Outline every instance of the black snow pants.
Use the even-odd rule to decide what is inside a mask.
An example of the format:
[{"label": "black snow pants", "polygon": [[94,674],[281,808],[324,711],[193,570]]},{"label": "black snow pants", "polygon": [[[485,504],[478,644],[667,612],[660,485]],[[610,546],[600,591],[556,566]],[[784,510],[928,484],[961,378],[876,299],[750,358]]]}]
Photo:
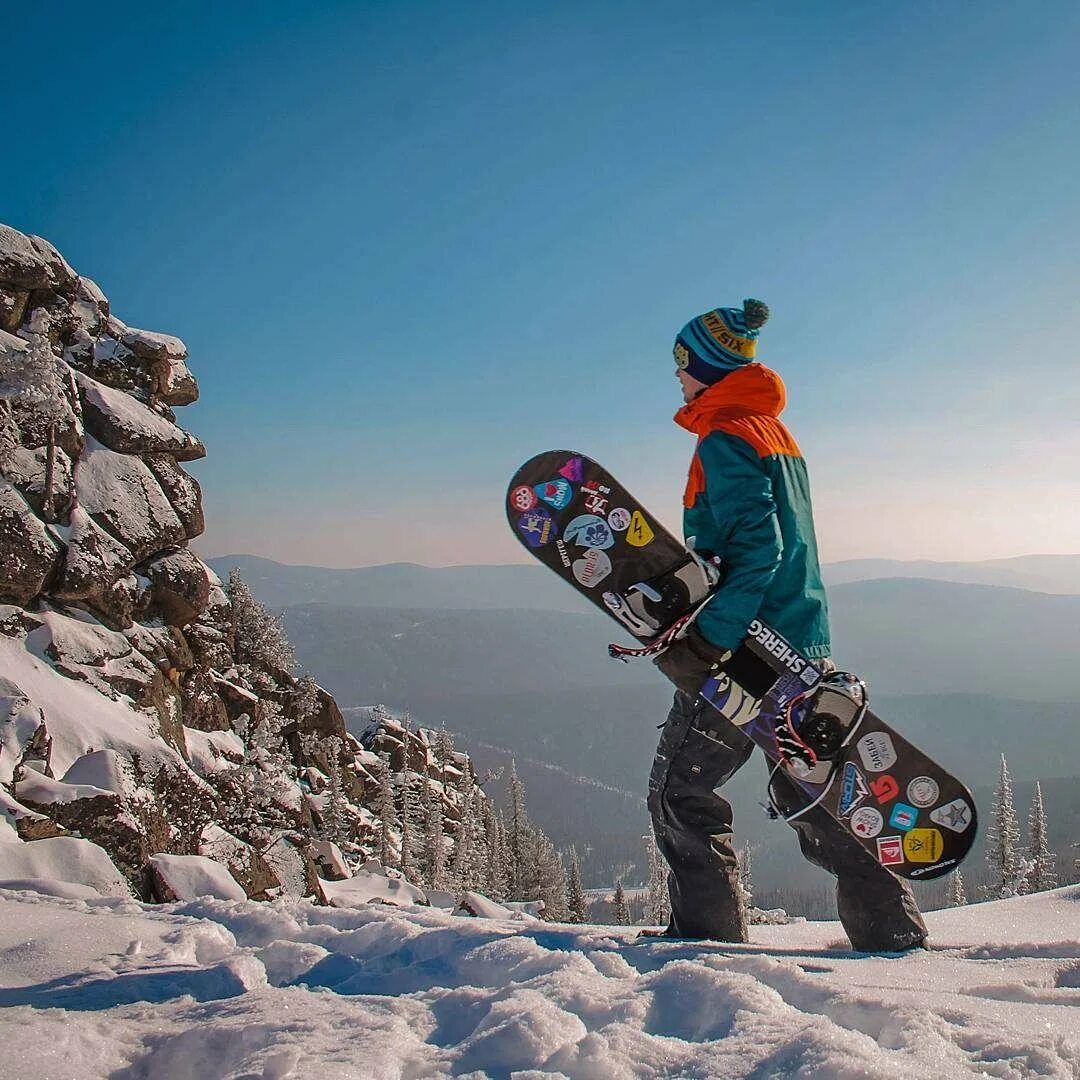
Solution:
[{"label": "black snow pants", "polygon": [[[731,805],[716,792],[750,758],[756,744],[702,700],[677,691],[660,739],[649,782],[648,803],[658,847],[670,867],[669,888],[672,915],[667,933],[680,937],[742,942],[747,940],[746,917],[738,898]],[[909,885],[884,868],[843,830],[825,811],[815,808],[789,823],[797,832],[803,856],[836,877],[838,914],[854,949],[861,951],[891,951],[910,947],[923,941],[928,933]],[[779,772],[772,787],[779,810],[786,815],[806,804],[805,794]]]}]

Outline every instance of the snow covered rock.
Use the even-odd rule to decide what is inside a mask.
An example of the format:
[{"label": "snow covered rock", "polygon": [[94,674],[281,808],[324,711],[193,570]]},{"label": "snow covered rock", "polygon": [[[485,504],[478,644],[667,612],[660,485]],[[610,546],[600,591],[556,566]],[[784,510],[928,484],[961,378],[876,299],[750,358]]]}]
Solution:
[{"label": "snow covered rock", "polygon": [[268,899],[282,889],[282,884],[263,855],[252,847],[216,824],[209,824],[204,828],[199,846],[199,853],[226,867],[233,878],[243,889],[248,897],[254,899]]},{"label": "snow covered rock", "polygon": [[57,566],[59,555],[57,546],[41,521],[35,514],[22,495],[8,481],[0,479],[0,602],[25,605],[42,592]]},{"label": "snow covered rock", "polygon": [[205,456],[205,448],[199,439],[183,430],[145,405],[132,395],[99,382],[80,372],[75,376],[83,406],[84,423],[88,432],[103,445],[119,453],[130,454],[169,454],[178,460],[194,460]]},{"label": "snow covered rock", "polygon": [[139,457],[112,451],[94,440],[89,439],[77,473],[76,487],[79,504],[112,536],[122,540],[138,563],[182,543],[185,538],[184,528],[152,472]]},{"label": "snow covered rock", "polygon": [[144,565],[143,572],[150,581],[151,601],[169,625],[182,627],[198,618],[206,610],[210,592],[210,583],[205,565],[193,552],[186,548],[158,558]]},{"label": "snow covered rock", "polygon": [[173,902],[208,897],[223,900],[246,900],[246,894],[227,869],[211,859],[203,856],[158,854],[150,857],[148,867],[153,895],[161,902]]},{"label": "snow covered rock", "polygon": [[32,811],[18,802],[2,788],[0,788],[0,842],[27,841],[43,839],[63,835],[67,830],[45,815]]},{"label": "snow covered rock", "polygon": [[186,346],[180,339],[170,335],[124,326],[121,341],[134,353],[141,358],[152,360],[166,360],[181,361],[187,358],[188,352]]},{"label": "snow covered rock", "polygon": [[[82,506],[77,506],[71,511],[67,547],[64,562],[54,589],[54,594],[61,600],[89,600],[98,602],[95,606],[108,605],[111,609],[110,592],[120,579],[128,575],[135,562],[134,556],[124,544],[100,527]],[[129,612],[123,622],[131,617]]]},{"label": "snow covered rock", "polygon": [[0,284],[16,289],[30,291],[72,286],[77,279],[77,275],[53,245],[39,237],[23,234],[0,222]]},{"label": "snow covered rock", "polygon": [[56,522],[63,516],[72,502],[73,486],[73,463],[62,447],[28,449],[17,445],[10,448],[6,457],[0,463],[0,473],[21,493],[38,517],[47,522]]},{"label": "snow covered rock", "polygon": [[0,331],[0,400],[10,412],[17,425],[21,444],[30,449],[47,446],[51,440],[73,458],[77,458],[83,445],[81,409],[74,387],[70,368],[52,352],[43,334],[31,334],[32,342]]},{"label": "snow covered rock", "polygon": [[521,913],[512,910],[476,892],[466,891],[461,895],[453,912],[454,915],[494,919],[504,919],[521,918]]},{"label": "snow covered rock", "polygon": [[335,843],[320,839],[311,845],[312,854],[319,871],[320,878],[333,881],[347,880],[351,875],[350,871],[341,852]]},{"label": "snow covered rock", "polygon": [[86,885],[101,896],[124,897],[129,898],[133,895],[126,880],[102,848],[88,840],[75,837],[60,836],[26,843],[0,844],[0,887],[6,887],[5,882],[16,880],[49,879]]},{"label": "snow covered rock", "polygon": [[180,467],[176,458],[169,454],[144,454],[144,460],[158,481],[182,524],[187,538],[192,539],[202,534],[205,526],[201,500],[201,491],[198,482]]},{"label": "snow covered rock", "polygon": [[330,906],[341,908],[354,908],[376,903],[398,906],[427,905],[427,899],[423,890],[402,880],[375,873],[360,871],[348,880],[334,881],[319,879],[321,890]]}]

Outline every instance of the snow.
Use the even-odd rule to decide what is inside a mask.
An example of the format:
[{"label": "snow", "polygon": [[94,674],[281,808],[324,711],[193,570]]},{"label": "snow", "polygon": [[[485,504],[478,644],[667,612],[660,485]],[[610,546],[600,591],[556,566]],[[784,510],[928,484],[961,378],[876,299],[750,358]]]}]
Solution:
[{"label": "snow", "polygon": [[1080,1071],[1080,887],[928,915],[934,949],[899,956],[853,954],[836,922],[754,927],[749,946],[634,939],[635,929],[456,917],[440,909],[367,903],[343,909],[318,907],[307,901],[252,902],[203,899],[157,907],[113,899],[0,892],[0,1038],[17,1051],[0,1057],[0,1077],[69,1077],[75,1060],[81,1077],[127,1076],[325,1078],[484,1077],[613,1079],[636,1077],[999,1078],[1076,1077]]},{"label": "snow", "polygon": [[55,780],[33,770],[27,768],[22,779],[14,785],[14,793],[17,799],[37,804],[68,803],[82,799],[103,796],[111,798],[115,794],[108,790],[87,784],[73,784]]},{"label": "snow", "polygon": [[417,905],[426,903],[426,896],[422,890],[400,879],[387,877],[381,874],[360,871],[350,878],[341,881],[319,880],[322,892],[331,906],[339,908],[353,908],[375,903],[394,905]]},{"label": "snow", "polygon": [[245,892],[225,868],[210,858],[193,855],[156,854],[148,860],[177,899],[189,900],[205,896],[225,900],[242,900],[246,898]]},{"label": "snow", "polygon": [[135,790],[135,784],[130,771],[124,760],[115,750],[105,749],[91,752],[79,757],[62,777],[64,784],[91,785],[99,789],[121,795],[129,795]]},{"label": "snow", "polygon": [[80,372],[76,372],[75,377],[80,389],[88,402],[100,413],[110,418],[112,422],[123,434],[125,443],[111,448],[122,452],[133,453],[166,452],[183,457],[192,455],[199,444],[195,438],[149,408],[129,393],[105,385]]},{"label": "snow", "polygon": [[[114,749],[127,759],[137,754],[145,765],[160,762],[183,768],[183,761],[161,740],[156,718],[133,708],[126,700],[110,700],[91,686],[58,674],[42,655],[35,655],[26,648],[28,640],[0,636],[0,669],[4,674],[4,684],[0,684],[0,731],[4,741],[0,756],[0,781],[10,782],[10,771],[43,715],[52,742],[50,763],[53,775],[64,776],[77,760],[93,750]],[[3,723],[9,713],[17,720],[13,725]],[[49,615],[54,621],[62,617]]]},{"label": "snow", "polygon": [[232,731],[204,732],[196,729],[185,727],[184,732],[189,761],[195,772],[204,777],[235,767],[244,760],[244,746],[239,737]]},{"label": "snow", "polygon": [[0,885],[21,880],[40,878],[86,886],[103,896],[128,897],[132,894],[126,880],[103,849],[87,840],[75,837],[62,836],[28,842],[0,844]]}]

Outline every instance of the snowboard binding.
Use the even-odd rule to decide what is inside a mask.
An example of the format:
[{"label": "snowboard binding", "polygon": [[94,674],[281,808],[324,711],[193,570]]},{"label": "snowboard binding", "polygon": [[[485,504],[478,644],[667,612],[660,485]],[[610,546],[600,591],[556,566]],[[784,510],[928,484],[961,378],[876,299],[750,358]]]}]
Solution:
[{"label": "snowboard binding", "polygon": [[649,643],[636,650],[611,643],[608,650],[611,657],[626,662],[633,658],[658,655],[684,634],[717,587],[721,578],[719,566],[689,551],[684,559],[672,568],[631,586],[619,600],[625,611],[616,615],[632,628],[638,637],[652,637]]}]

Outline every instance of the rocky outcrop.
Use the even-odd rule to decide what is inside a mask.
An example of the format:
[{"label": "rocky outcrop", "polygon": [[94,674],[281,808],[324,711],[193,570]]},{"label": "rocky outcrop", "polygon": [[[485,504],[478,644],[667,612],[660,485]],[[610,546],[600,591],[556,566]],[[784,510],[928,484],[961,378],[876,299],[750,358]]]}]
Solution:
[{"label": "rocky outcrop", "polygon": [[402,802],[421,785],[442,812],[448,846],[460,832],[465,795],[453,794],[473,774],[463,754],[440,760],[427,736],[380,715],[363,745],[349,733],[335,699],[308,677],[299,679],[281,624],[234,581],[227,590],[187,544],[205,528],[200,487],[183,465],[206,454],[202,442],[178,424],[174,410],[196,400],[199,392],[180,338],[126,326],[95,282],[76,273],[50,243],[0,225],[0,825],[4,846],[38,844],[23,862],[46,866],[50,850],[82,852],[100,888],[113,888],[110,866],[127,878],[115,894],[165,900],[191,895],[326,897],[323,882],[343,878],[380,848],[409,862],[407,830],[381,826],[374,807],[395,818],[384,796],[391,770]]},{"label": "rocky outcrop", "polygon": [[44,525],[17,489],[6,480],[0,479],[0,602],[24,606],[42,593],[57,567],[59,555],[58,549]]}]

